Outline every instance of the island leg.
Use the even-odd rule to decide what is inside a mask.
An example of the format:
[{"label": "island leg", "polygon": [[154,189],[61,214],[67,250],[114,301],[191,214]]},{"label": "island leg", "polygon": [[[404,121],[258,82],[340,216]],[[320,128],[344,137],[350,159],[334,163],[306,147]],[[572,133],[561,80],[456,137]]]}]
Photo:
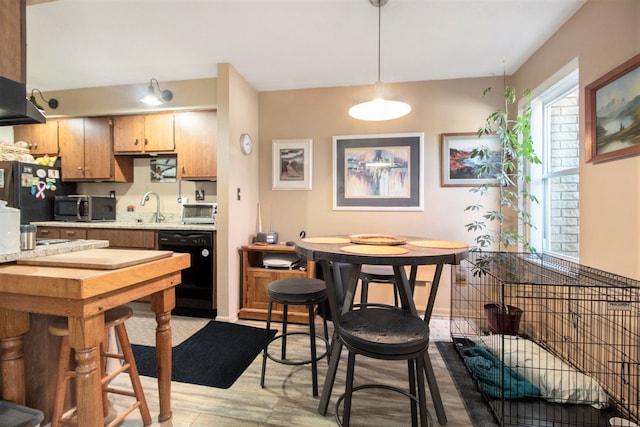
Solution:
[{"label": "island leg", "polygon": [[104,414],[103,409],[100,362],[100,343],[105,338],[104,317],[102,313],[88,318],[78,318],[70,317],[68,321],[69,329],[69,342],[75,353],[75,359],[77,363],[75,381],[76,379],[76,397],[78,422],[78,426],[95,427],[102,427],[104,423]]},{"label": "island leg", "polygon": [[29,314],[25,312],[18,312],[10,310],[0,310],[0,377],[2,380],[2,399],[24,406],[26,401],[25,384],[24,345],[24,335],[29,329]]},{"label": "island leg", "polygon": [[172,418],[171,403],[172,351],[172,334],[170,322],[171,316],[171,311],[175,306],[175,291],[173,287],[152,295],[151,304],[151,308],[156,314],[156,350],[158,379],[159,401],[160,412],[158,418],[161,423]]}]

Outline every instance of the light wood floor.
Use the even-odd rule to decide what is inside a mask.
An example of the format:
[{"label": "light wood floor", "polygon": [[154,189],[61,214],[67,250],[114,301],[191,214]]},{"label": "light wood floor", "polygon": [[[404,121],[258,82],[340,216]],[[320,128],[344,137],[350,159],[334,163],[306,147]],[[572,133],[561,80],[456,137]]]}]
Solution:
[{"label": "light wood floor", "polygon": [[[219,389],[174,382],[172,386],[172,420],[162,423],[157,422],[158,408],[157,384],[155,378],[142,377],[143,385],[154,421],[152,426],[172,427],[239,426],[335,426],[335,402],[344,389],[344,382],[347,352],[343,352],[328,412],[324,417],[317,412],[318,398],[313,398],[311,390],[311,369],[309,365],[291,366],[268,361],[264,389],[260,387],[260,378],[262,358],[261,353],[230,389]],[[406,397],[382,390],[363,390],[354,395],[351,422],[353,426],[410,426],[409,405]],[[431,345],[429,351],[440,388],[450,427],[465,427],[471,425],[464,406],[435,345]],[[358,356],[356,360],[356,383],[380,382],[405,387],[407,383],[406,361],[381,361]],[[447,320],[434,318],[431,323],[431,340],[449,340]],[[143,426],[138,412],[130,415],[122,426]],[[326,359],[319,363],[319,381],[321,390],[327,368]],[[116,412],[123,407],[125,397],[112,397],[112,406]],[[178,323],[189,318],[173,318],[174,337],[180,335]],[[428,390],[429,410],[434,421],[434,425],[438,425]],[[128,324],[132,342],[136,343],[142,339],[135,330],[131,331]],[[247,325],[265,327],[265,322],[239,321]],[[127,376],[122,374],[115,382],[122,385],[126,384]],[[308,353],[308,338],[298,346]],[[293,350],[295,343],[291,342],[287,348]],[[317,331],[321,331],[321,325],[319,321]]]}]

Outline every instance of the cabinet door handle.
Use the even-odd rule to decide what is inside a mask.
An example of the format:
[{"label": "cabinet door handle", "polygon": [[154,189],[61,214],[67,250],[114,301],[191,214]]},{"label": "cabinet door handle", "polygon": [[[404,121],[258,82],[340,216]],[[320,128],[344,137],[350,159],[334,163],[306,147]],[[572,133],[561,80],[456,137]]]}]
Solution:
[{"label": "cabinet door handle", "polygon": [[145,146],[148,145],[148,140],[149,139],[145,138],[144,143]]},{"label": "cabinet door handle", "polygon": [[138,145],[139,143],[139,141],[136,137],[134,144],[134,145]]}]

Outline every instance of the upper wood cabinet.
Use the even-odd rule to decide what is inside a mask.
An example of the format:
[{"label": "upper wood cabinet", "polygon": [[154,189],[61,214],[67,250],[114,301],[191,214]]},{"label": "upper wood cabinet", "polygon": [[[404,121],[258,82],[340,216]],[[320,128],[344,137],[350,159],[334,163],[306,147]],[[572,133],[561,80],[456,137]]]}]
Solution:
[{"label": "upper wood cabinet", "polygon": [[57,156],[59,152],[58,135],[58,121],[54,120],[47,120],[46,123],[38,124],[14,126],[14,141],[26,141],[29,145],[30,153],[35,157],[44,155]]},{"label": "upper wood cabinet", "polygon": [[174,118],[172,113],[169,114],[161,113],[159,114],[120,116],[114,118],[114,152],[117,154],[133,154],[167,152],[174,152],[175,147],[174,138]]},{"label": "upper wood cabinet", "polygon": [[187,180],[215,180],[217,176],[217,113],[213,111],[193,111],[175,113],[175,135],[178,171],[177,172],[178,179]]},{"label": "upper wood cabinet", "polygon": [[25,0],[16,0],[6,1],[1,1],[0,14],[0,53],[0,76],[10,80],[22,83],[26,83],[26,4]]},{"label": "upper wood cabinet", "polygon": [[79,118],[59,120],[59,139],[61,162],[62,168],[61,173],[63,181],[100,181],[133,182],[133,163],[131,158],[117,158],[113,155],[111,127],[112,123],[109,118],[100,117],[98,118]]}]

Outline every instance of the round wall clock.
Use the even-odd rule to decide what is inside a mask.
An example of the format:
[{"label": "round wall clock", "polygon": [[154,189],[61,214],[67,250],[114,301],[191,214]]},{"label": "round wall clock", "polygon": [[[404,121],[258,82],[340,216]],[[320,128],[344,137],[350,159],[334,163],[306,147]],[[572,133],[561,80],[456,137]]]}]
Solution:
[{"label": "round wall clock", "polygon": [[240,148],[243,154],[248,155],[252,153],[253,147],[253,143],[252,139],[249,134],[245,133],[243,133],[240,137]]}]

